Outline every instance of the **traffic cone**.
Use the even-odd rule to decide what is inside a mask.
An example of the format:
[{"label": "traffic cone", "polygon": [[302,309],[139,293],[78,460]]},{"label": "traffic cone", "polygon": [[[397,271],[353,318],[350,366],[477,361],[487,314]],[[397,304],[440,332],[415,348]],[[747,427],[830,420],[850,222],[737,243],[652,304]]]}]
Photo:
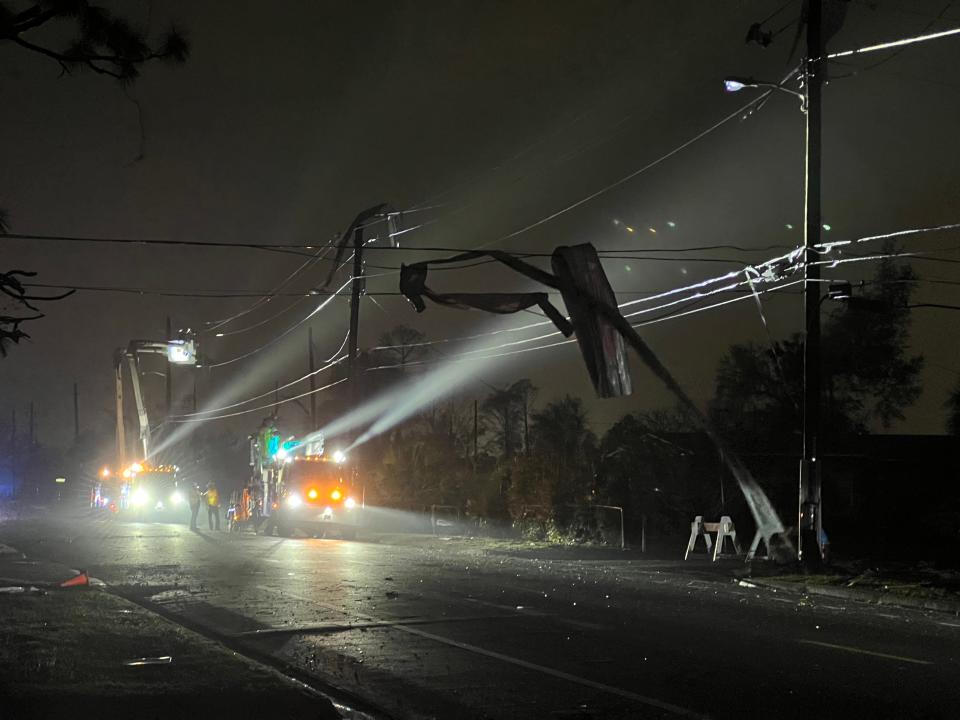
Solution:
[{"label": "traffic cone", "polygon": [[67,588],[83,586],[89,586],[89,578],[87,572],[84,570],[74,577],[64,581],[59,584],[59,588]]}]

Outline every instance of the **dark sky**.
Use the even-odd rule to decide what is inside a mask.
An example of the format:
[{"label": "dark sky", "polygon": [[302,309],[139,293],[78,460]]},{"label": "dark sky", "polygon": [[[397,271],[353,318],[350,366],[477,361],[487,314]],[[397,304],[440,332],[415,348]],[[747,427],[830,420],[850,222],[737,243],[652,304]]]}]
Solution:
[{"label": "dark sky", "polygon": [[[787,29],[767,51],[743,43],[746,28],[781,7],[780,0],[730,1],[313,2],[229,3],[156,1],[118,4],[134,20],[160,30],[172,19],[188,31],[193,52],[186,66],[150,65],[129,93],[141,103],[146,139],[140,162],[137,108],[112,80],[88,74],[60,78],[56,63],[1,43],[0,200],[16,233],[297,244],[328,242],[362,209],[384,201],[404,209],[434,197],[446,206],[406,218],[407,227],[435,217],[438,222],[404,236],[404,245],[548,251],[556,245],[588,241],[601,248],[687,247],[727,243],[751,247],[802,242],[803,117],[790,96],[773,97],[758,114],[726,125],[656,168],[548,223],[501,243],[494,240],[559,210],[641,167],[716,122],[749,98],[721,91],[726,74],[779,78],[785,71],[794,29]],[[831,67],[824,117],[824,212],[831,240],[959,221],[960,40],[953,38],[911,47],[875,68],[852,73],[890,55],[876,54]],[[198,326],[246,308],[250,300],[185,299],[86,292],[46,307],[48,317],[28,327],[33,337],[0,362],[0,407],[22,413],[35,401],[42,440],[67,443],[72,437],[71,383],[80,382],[84,423],[110,421],[112,351],[133,338],[160,338],[168,314],[177,326]],[[128,286],[177,291],[268,291],[302,261],[294,256],[241,250],[90,245],[4,240],[0,265],[38,270],[40,282]],[[711,397],[716,361],[731,343],[765,338],[755,305],[744,302],[644,329],[644,335],[699,403]],[[896,431],[941,432],[942,403],[958,377],[956,314],[927,310],[914,312],[913,344],[927,359],[923,396]],[[305,329],[249,360],[198,374],[201,401],[242,399],[306,372]],[[832,51],[921,33],[944,8],[945,0],[906,2],[852,2],[845,28],[832,40]],[[400,297],[380,296],[363,303],[361,346],[371,346],[383,329],[406,322],[434,339],[481,332],[491,326],[489,317],[431,307],[420,317]],[[690,262],[607,261],[611,283],[624,296],[691,283],[738,266],[696,261],[706,256],[762,260],[768,253],[690,253]],[[593,395],[575,348],[567,346],[520,355],[481,374],[495,384],[526,376],[542,387],[541,402],[564,392]],[[653,379],[634,362],[635,396],[589,405],[599,432],[626,411],[664,406],[669,400]],[[217,360],[257,347],[303,316],[312,300],[251,331],[207,342],[204,350]],[[312,322],[321,355],[333,354],[346,331],[347,302],[338,299]],[[435,276],[436,288],[526,288],[509,274],[480,269]],[[767,318],[777,337],[800,329],[800,295],[765,295]],[[917,300],[960,304],[960,289],[922,283]],[[955,264],[917,262],[920,277],[960,280]],[[278,298],[226,328],[240,329],[280,311],[290,301]],[[956,233],[904,241],[910,249],[948,248],[960,244]],[[371,264],[393,265],[427,257],[421,253],[372,252]],[[865,263],[830,271],[832,277],[868,278],[873,267]],[[933,30],[960,26],[960,7],[946,9]],[[395,274],[369,280],[371,293],[396,291]],[[154,404],[163,399],[160,379],[147,375],[147,392]],[[176,371],[178,396],[192,388],[191,371]],[[800,13],[797,1],[770,24],[778,28]],[[294,290],[312,286],[324,274],[318,270],[297,279]],[[232,427],[253,430],[262,415],[255,412]],[[299,423],[303,412],[288,404],[282,414]],[[536,319],[522,313],[504,324],[523,324]]]}]

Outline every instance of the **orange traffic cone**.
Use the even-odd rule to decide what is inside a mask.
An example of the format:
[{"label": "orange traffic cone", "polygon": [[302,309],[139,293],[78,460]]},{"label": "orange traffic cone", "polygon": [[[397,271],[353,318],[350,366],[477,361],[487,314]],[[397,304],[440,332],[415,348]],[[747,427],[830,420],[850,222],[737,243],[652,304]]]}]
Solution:
[{"label": "orange traffic cone", "polygon": [[89,578],[86,571],[82,571],[74,577],[64,581],[59,584],[59,588],[67,588],[83,586],[89,586]]}]

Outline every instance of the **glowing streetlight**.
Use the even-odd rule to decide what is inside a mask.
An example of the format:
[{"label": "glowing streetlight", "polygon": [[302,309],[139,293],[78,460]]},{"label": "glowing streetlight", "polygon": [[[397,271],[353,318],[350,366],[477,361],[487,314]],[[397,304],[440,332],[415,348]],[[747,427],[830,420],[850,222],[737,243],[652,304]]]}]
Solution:
[{"label": "glowing streetlight", "polygon": [[724,79],[724,87],[726,92],[731,93],[735,93],[748,88],[768,88],[772,90],[777,90],[797,97],[800,101],[802,111],[806,112],[806,96],[802,93],[788,88],[778,83],[763,81],[758,81],[753,78],[741,77],[729,77]]}]

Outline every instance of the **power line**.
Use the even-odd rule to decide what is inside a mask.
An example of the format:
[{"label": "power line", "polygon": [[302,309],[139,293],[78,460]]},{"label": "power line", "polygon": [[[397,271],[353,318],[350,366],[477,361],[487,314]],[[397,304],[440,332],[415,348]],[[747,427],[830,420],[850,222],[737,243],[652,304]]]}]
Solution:
[{"label": "power line", "polygon": [[[369,368],[364,372],[368,372],[403,367],[426,365],[435,365],[445,361],[461,362],[480,359],[491,359],[547,349],[570,344],[576,342],[576,338],[567,338],[536,347],[514,350],[486,355],[471,355],[467,358],[467,353],[452,354],[447,356],[447,360],[441,361],[414,361],[403,364],[397,364],[385,365]],[[706,311],[732,303],[750,299],[751,295],[746,295],[692,310],[680,311],[658,318],[638,323],[633,323],[632,327],[642,327],[693,314]],[[797,280],[788,283],[758,291],[760,294],[779,291],[785,288],[801,284],[804,280]],[[499,346],[494,346],[486,349],[487,352],[512,345],[512,343]],[[553,333],[538,339],[544,339],[554,336],[560,333]]]},{"label": "power line", "polygon": [[269,395],[279,392],[332,368],[347,358],[344,355],[316,370],[276,388],[267,391],[259,395],[227,405],[216,408],[212,408],[200,411],[170,416],[173,418],[183,418],[203,416],[235,408],[263,398]]},{"label": "power line", "polygon": [[832,59],[864,54],[939,39],[946,37],[960,34],[960,28],[954,28],[948,30],[905,38],[872,45],[860,48],[833,53],[826,55],[827,59]]},{"label": "power line", "polygon": [[338,295],[338,294],[352,282],[352,278],[346,281],[341,287],[303,318],[277,336],[260,346],[248,352],[225,361],[204,365],[211,368],[221,367],[250,357],[273,345],[297,329],[328,306]]},{"label": "power line", "polygon": [[[309,294],[304,294],[274,314],[252,324],[238,329],[216,332],[214,334],[216,338],[238,335],[252,330],[272,322],[297,306],[310,296]],[[271,293],[268,297],[272,299],[278,295]],[[211,331],[221,326],[218,325],[210,329]],[[239,315],[230,320],[238,319]]]},{"label": "power line", "polygon": [[348,378],[343,378],[327,385],[289,398],[250,409],[217,416],[191,419],[172,419],[168,421],[177,424],[204,422],[229,418],[269,409],[290,402],[295,401],[313,394],[325,391],[335,386],[347,381]]},{"label": "power line", "polygon": [[317,249],[317,246],[304,246],[276,245],[257,243],[223,242],[188,240],[153,239],[133,238],[112,238],[89,236],[63,236],[15,233],[6,233],[1,238],[6,239],[45,241],[75,243],[90,243],[134,245],[187,246],[204,247],[218,249],[244,249],[283,253],[311,257],[312,253],[299,252],[300,249]]},{"label": "power line", "polygon": [[[317,263],[322,259],[320,250],[313,257],[308,259],[292,272],[285,277],[271,292],[265,299],[261,299],[251,305],[247,308],[227,318],[217,321],[207,322],[203,324],[210,326],[208,330],[213,331],[250,313],[263,304],[270,302],[274,294],[283,288],[302,272],[312,265]],[[328,248],[323,254],[329,254],[330,250]]]},{"label": "power line", "polygon": [[[519,229],[490,242],[480,246],[481,248],[510,239],[553,220],[562,215],[628,182],[638,176],[657,166],[718,129],[730,121],[741,116],[756,104],[766,99],[775,90],[769,89],[712,125],[681,144],[638,169],[569,205]],[[795,68],[782,80],[781,84],[797,73],[799,68]]]}]

